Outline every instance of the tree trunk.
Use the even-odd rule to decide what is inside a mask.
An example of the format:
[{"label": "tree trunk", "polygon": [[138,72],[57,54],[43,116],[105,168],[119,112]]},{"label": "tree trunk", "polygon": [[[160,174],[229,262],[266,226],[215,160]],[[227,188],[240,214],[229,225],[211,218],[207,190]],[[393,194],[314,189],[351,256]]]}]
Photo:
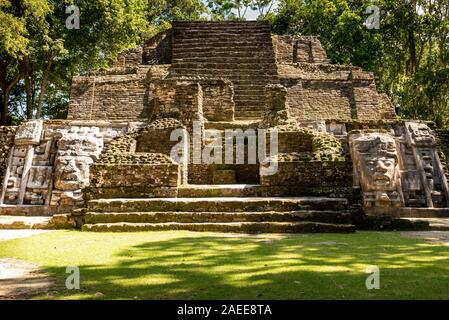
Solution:
[{"label": "tree trunk", "polygon": [[31,86],[31,72],[30,67],[27,63],[26,68],[24,75],[24,84],[26,96],[26,116],[28,120],[32,119],[33,113],[33,96]]},{"label": "tree trunk", "polygon": [[8,108],[9,92],[8,94],[4,92],[2,101],[1,110],[0,125],[7,125],[7,114]]},{"label": "tree trunk", "polygon": [[41,87],[38,100],[37,110],[36,115],[36,119],[40,119],[42,114],[42,109],[43,99],[45,95],[47,87],[49,77],[53,60],[53,55],[51,55],[48,60],[48,63],[43,75],[43,77],[41,83]]},{"label": "tree trunk", "polygon": [[7,125],[8,115],[9,96],[12,89],[17,83],[20,79],[20,74],[19,74],[8,84],[3,84],[3,98],[2,102],[1,111],[0,124],[3,125]]},{"label": "tree trunk", "polygon": [[409,75],[413,75],[416,71],[417,64],[417,60],[416,45],[414,31],[410,29],[409,33],[408,38],[409,56],[410,54],[409,61],[409,68],[408,66]]}]

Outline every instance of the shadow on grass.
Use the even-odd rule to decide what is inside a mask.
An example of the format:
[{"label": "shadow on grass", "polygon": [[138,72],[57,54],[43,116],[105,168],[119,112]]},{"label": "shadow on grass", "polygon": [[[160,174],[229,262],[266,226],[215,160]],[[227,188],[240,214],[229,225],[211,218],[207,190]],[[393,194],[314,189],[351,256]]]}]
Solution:
[{"label": "shadow on grass", "polygon": [[[353,235],[340,235],[330,236],[333,241],[321,242],[316,238],[287,237],[277,240],[253,238],[209,237],[182,237],[160,241],[145,242],[115,253],[117,262],[112,265],[80,265],[82,291],[76,292],[60,289],[54,297],[95,298],[95,292],[101,292],[106,299],[314,299],[449,299],[449,248],[427,244],[413,239],[405,239],[396,234],[382,233],[386,236],[366,236],[357,238]],[[369,265],[380,266],[381,290],[366,290],[365,282],[368,275],[364,272]],[[63,285],[61,268],[52,267],[45,270],[58,277]]]}]

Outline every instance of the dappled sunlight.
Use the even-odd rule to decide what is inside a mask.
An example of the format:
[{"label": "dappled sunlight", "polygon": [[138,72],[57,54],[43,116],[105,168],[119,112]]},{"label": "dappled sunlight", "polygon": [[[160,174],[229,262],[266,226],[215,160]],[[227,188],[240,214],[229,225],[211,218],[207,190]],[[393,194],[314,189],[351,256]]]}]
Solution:
[{"label": "dappled sunlight", "polygon": [[[280,237],[253,235],[227,235],[207,233],[179,232],[160,232],[112,234],[98,233],[59,232],[0,243],[0,256],[6,255],[21,257],[26,256],[60,279],[57,297],[86,298],[96,299],[95,292],[101,292],[106,298],[197,299],[283,299],[322,298],[326,299],[363,298],[373,299],[390,298],[424,298],[430,295],[439,298],[449,298],[449,248],[426,243],[419,240],[402,237],[397,233],[362,232],[350,235],[284,235]],[[80,266],[83,292],[69,292],[62,286],[67,265]],[[382,290],[368,291],[365,286],[366,268],[371,265],[380,266],[381,272]]]}]

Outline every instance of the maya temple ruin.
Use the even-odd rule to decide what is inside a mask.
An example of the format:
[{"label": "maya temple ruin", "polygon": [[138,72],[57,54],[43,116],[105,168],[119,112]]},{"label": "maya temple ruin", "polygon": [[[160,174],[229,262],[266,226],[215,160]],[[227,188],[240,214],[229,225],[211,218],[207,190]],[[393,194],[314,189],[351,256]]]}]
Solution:
[{"label": "maya temple ruin", "polygon": [[[1,177],[0,228],[76,228],[86,231],[124,231],[179,230],[238,232],[349,232],[366,228],[391,228],[428,229],[430,224],[418,218],[449,217],[449,195],[444,148],[448,133],[434,130],[432,123],[399,119],[387,96],[377,92],[373,75],[354,66],[331,64],[318,38],[293,35],[271,35],[269,23],[249,22],[173,22],[171,29],[120,55],[110,68],[93,71],[73,78],[67,120],[30,120],[17,127],[0,127],[0,173]],[[228,130],[244,132],[245,161],[207,163],[194,158],[195,150],[214,146],[214,152],[223,151],[227,140],[237,155],[234,137],[225,135]],[[267,154],[271,147],[270,132],[277,132],[277,153],[247,161],[251,154],[249,141],[264,131]],[[175,161],[171,155],[172,149],[180,143],[184,146],[188,161]],[[171,137],[179,128],[192,135],[195,125],[200,138],[180,140]],[[277,164],[275,172],[266,172],[270,161]]]}]

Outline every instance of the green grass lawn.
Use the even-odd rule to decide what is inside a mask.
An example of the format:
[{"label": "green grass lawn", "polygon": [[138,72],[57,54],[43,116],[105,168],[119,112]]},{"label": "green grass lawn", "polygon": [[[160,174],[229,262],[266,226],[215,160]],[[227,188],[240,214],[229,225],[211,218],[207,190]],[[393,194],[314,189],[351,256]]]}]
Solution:
[{"label": "green grass lawn", "polygon": [[[57,280],[50,296],[44,295],[36,298],[61,299],[94,299],[97,292],[104,294],[104,299],[354,299],[449,299],[449,247],[427,243],[422,240],[406,238],[395,232],[358,232],[354,234],[274,235],[231,235],[211,233],[174,232],[118,233],[85,233],[74,231],[59,231],[31,237],[0,242],[0,257],[12,257],[36,263]],[[66,266],[79,266],[81,274],[81,290],[67,290],[65,286]],[[366,277],[365,270],[368,265],[379,265],[381,286],[380,290],[367,290],[365,286]]]}]

